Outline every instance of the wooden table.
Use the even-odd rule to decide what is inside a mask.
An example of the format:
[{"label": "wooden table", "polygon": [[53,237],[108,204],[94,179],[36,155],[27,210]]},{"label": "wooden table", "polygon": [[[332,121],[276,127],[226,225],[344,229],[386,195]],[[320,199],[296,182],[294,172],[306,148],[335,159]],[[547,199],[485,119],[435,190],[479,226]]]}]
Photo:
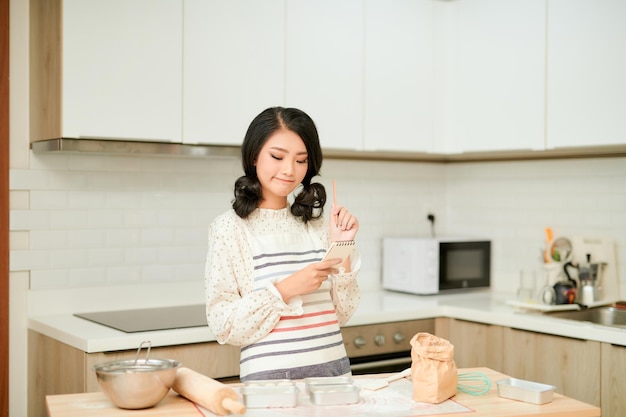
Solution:
[{"label": "wooden table", "polygon": [[[554,417],[601,417],[600,408],[555,393],[552,403],[537,405],[502,398],[497,395],[497,387],[495,382],[508,376],[487,368],[464,368],[458,372],[483,372],[492,380],[492,388],[486,395],[474,396],[459,391],[453,399],[475,412],[447,414],[446,417],[453,415],[461,417],[514,417],[531,416]],[[172,392],[161,402],[155,407],[142,410],[124,410],[117,408],[109,402],[102,392],[71,394],[47,396],[46,400],[48,409],[49,417],[199,417],[203,415],[192,403]],[[385,375],[367,375],[368,378],[376,377]]]}]

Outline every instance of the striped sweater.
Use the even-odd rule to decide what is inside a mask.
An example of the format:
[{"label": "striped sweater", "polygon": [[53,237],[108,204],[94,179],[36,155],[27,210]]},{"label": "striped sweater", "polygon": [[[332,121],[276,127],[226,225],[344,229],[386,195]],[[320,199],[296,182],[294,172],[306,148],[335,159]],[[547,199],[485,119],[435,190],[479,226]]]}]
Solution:
[{"label": "striped sweater", "polygon": [[241,346],[240,380],[277,379],[297,379],[312,376],[331,376],[349,374],[349,365],[339,328],[350,318],[358,306],[359,294],[356,276],[360,268],[360,258],[356,252],[352,257],[352,272],[331,275],[317,291],[292,299],[288,304],[284,303],[274,284],[309,264],[321,260],[328,245],[328,227],[323,219],[312,220],[306,225],[293,216],[289,207],[281,210],[258,209],[243,221],[231,210],[216,218],[209,227],[209,245],[205,276],[208,323],[218,342]]}]

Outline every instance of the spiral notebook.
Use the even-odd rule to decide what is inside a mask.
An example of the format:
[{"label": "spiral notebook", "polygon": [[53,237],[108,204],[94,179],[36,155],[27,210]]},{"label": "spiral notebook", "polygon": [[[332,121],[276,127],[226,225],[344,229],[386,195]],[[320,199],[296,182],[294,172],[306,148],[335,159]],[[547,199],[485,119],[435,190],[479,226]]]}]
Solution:
[{"label": "spiral notebook", "polygon": [[354,249],[355,245],[354,239],[349,241],[334,241],[329,248],[323,259],[323,261],[330,259],[342,259],[342,263],[351,254]]}]

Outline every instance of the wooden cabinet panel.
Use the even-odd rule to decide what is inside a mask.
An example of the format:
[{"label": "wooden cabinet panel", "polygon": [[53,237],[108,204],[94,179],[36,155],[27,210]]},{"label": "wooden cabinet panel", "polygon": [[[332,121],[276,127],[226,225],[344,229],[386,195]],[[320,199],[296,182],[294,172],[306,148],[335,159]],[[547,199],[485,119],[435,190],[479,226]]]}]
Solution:
[{"label": "wooden cabinet panel", "polygon": [[47,415],[46,411],[45,396],[59,394],[84,392],[84,377],[86,370],[83,352],[33,331],[28,330],[28,400],[28,417],[42,417]]},{"label": "wooden cabinet panel", "polygon": [[[28,335],[29,354],[28,363],[28,417],[41,417],[46,415],[45,395],[100,391],[93,366],[98,363],[112,361],[132,359],[136,358],[137,350],[95,353],[89,354],[36,332],[29,330]],[[215,379],[239,376],[239,364],[240,348],[228,345],[221,345],[216,342],[151,348],[150,358],[176,359],[184,366]],[[140,357],[146,353],[145,349],[140,352]]]},{"label": "wooden cabinet panel", "polygon": [[502,327],[498,326],[453,319],[443,318],[436,318],[436,335],[450,341],[454,346],[454,357],[457,368],[483,367],[485,366],[495,370],[502,369]]},{"label": "wooden cabinet panel", "polygon": [[548,384],[556,386],[556,391],[562,394],[596,406],[600,406],[600,367],[601,343],[599,342],[567,338],[508,328],[503,328],[503,355],[502,372],[517,378]]},{"label": "wooden cabinet panel", "polygon": [[602,343],[602,358],[601,373],[602,377],[601,386],[601,403],[602,415],[606,417],[611,417],[626,416],[626,347],[613,345],[606,343]]},{"label": "wooden cabinet panel", "polygon": [[[150,352],[150,357],[178,360],[182,366],[195,370],[214,379],[239,375],[239,349],[229,345],[221,345],[216,342],[164,347],[153,347]],[[103,362],[132,359],[136,357],[136,350],[115,352],[95,353],[86,355],[87,369],[85,385],[85,392],[100,391],[95,374],[92,370],[93,365]],[[140,352],[140,359],[146,353],[145,349]]]}]

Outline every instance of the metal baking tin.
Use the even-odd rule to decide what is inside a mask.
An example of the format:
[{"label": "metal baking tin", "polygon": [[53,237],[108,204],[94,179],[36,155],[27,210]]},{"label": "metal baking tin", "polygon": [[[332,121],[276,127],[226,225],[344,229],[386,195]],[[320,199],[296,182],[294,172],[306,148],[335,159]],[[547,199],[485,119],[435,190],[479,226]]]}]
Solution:
[{"label": "metal baking tin", "polygon": [[310,400],[313,404],[322,406],[335,405],[341,405],[358,403],[360,400],[360,388],[356,385],[352,383],[346,383],[338,384],[322,385],[309,385],[309,394]]},{"label": "metal baking tin", "polygon": [[297,402],[297,397],[299,391],[294,382],[290,380],[261,380],[257,381],[247,381],[241,389],[245,406],[248,408],[282,408],[295,407]]},{"label": "metal baking tin", "polygon": [[549,385],[513,378],[496,381],[498,394],[501,397],[540,405],[551,402],[556,388],[555,386]]},{"label": "metal baking tin", "polygon": [[331,385],[338,385],[353,384],[354,382],[353,378],[349,376],[336,376],[334,377],[312,377],[304,378],[305,388],[305,392],[308,393],[310,392],[310,386]]}]

